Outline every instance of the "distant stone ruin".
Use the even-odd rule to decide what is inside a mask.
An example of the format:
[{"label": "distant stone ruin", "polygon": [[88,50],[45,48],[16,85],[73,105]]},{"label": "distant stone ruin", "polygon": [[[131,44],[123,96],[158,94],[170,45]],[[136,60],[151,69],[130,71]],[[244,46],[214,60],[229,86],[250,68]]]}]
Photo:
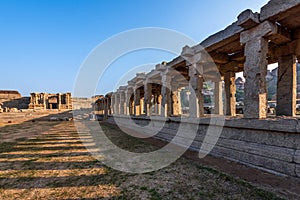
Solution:
[{"label": "distant stone ruin", "polygon": [[0,90],[0,104],[2,104],[2,111],[17,110],[23,109],[27,109],[30,101],[30,98],[28,97],[22,97],[22,96],[18,91],[10,90]]},{"label": "distant stone ruin", "polygon": [[65,109],[72,109],[72,104],[71,93],[62,93],[64,94],[59,93],[55,94],[41,93],[31,93],[29,108],[30,109],[60,109],[58,110]]}]

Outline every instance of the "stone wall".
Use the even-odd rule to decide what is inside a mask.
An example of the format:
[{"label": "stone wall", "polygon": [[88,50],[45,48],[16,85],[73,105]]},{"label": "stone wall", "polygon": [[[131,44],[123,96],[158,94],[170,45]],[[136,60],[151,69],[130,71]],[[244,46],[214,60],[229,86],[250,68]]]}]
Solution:
[{"label": "stone wall", "polygon": [[92,107],[92,103],[94,103],[94,99],[92,98],[80,98],[74,97],[72,98],[73,110],[84,109],[91,109]]},{"label": "stone wall", "polygon": [[16,108],[20,110],[21,109],[28,109],[28,106],[30,102],[30,97],[22,97],[22,98],[7,100],[2,102],[3,106],[4,109],[4,107],[11,108]]},{"label": "stone wall", "polygon": [[[226,120],[220,137],[217,143],[209,154],[217,157],[221,157],[241,163],[273,173],[295,177],[300,177],[300,125],[297,120],[289,119],[263,120],[232,119],[230,120]],[[192,130],[198,130],[196,137],[189,149],[195,151],[199,151],[207,131],[210,119],[201,119],[199,124],[195,121],[186,119],[180,123],[180,118],[170,118],[165,121],[165,119],[156,117],[152,119],[151,127],[147,126],[150,122],[149,118],[137,117],[133,117],[134,122],[142,128],[133,130],[143,134],[148,134],[159,127],[163,127],[155,137],[168,142],[173,139],[178,130],[179,123],[188,134]],[[128,124],[128,119],[120,116],[117,118],[119,124],[129,129]],[[115,123],[112,117],[108,119],[108,123]],[[185,137],[181,139],[184,141]]]},{"label": "stone wall", "polygon": [[4,104],[2,106],[4,109],[5,107],[8,108],[26,109],[28,108],[28,104],[30,103],[30,98],[28,97],[22,97],[20,93],[17,91],[4,90],[0,90],[0,104]]},{"label": "stone wall", "polygon": [[21,94],[17,91],[5,90],[0,90],[0,102],[3,101],[5,101],[9,99],[9,100],[12,99],[16,99],[21,98]]}]

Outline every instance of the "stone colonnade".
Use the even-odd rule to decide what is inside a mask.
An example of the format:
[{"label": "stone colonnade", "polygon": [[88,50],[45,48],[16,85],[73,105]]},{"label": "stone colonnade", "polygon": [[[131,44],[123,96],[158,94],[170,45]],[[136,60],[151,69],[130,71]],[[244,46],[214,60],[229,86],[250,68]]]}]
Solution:
[{"label": "stone colonnade", "polygon": [[201,43],[192,47],[184,47],[180,56],[169,62],[164,62],[147,74],[139,73],[136,77],[129,81],[127,86],[121,86],[114,94],[111,102],[112,114],[121,115],[149,116],[156,115],[164,117],[177,116],[184,114],[184,109],[181,102],[183,98],[180,92],[182,88],[188,89],[189,108],[188,117],[201,117],[205,116],[204,103],[204,82],[209,81],[214,82],[214,114],[234,117],[236,113],[236,97],[235,74],[242,71],[245,79],[243,117],[249,119],[263,119],[267,117],[268,104],[267,93],[268,95],[266,77],[268,64],[278,63],[277,100],[276,116],[296,116],[296,98],[297,94],[296,87],[296,66],[300,53],[300,23],[295,18],[299,19],[300,2],[280,1],[279,5],[275,0],[271,0],[268,4],[261,8],[261,14],[254,13],[250,10],[246,10],[239,15],[237,21],[223,30],[209,37]]}]

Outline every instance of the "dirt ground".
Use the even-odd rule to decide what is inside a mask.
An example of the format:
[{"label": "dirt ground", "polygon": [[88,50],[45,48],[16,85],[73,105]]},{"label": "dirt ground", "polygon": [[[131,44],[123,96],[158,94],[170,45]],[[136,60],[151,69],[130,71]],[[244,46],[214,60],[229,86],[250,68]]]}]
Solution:
[{"label": "dirt ground", "polygon": [[[298,199],[300,193],[297,189],[299,182],[254,170],[231,162],[213,158],[209,158],[200,161],[190,152],[169,166],[160,170],[143,174],[133,174],[122,172],[109,168],[93,157],[82,143],[82,140],[87,145],[90,151],[99,151],[99,147],[95,146],[92,136],[88,133],[81,134],[80,139],[72,121],[48,121],[44,114],[29,118],[21,117],[17,120],[13,115],[5,115],[5,119],[0,115],[0,199],[282,199]],[[164,144],[154,140],[141,140],[128,136],[112,125],[100,123],[107,136],[120,147],[130,151],[151,151]]]}]

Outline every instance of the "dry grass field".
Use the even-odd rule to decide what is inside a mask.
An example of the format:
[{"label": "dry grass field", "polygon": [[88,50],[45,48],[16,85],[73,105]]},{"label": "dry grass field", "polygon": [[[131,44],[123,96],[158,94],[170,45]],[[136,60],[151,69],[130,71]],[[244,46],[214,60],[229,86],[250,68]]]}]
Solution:
[{"label": "dry grass field", "polygon": [[[279,199],[276,195],[256,187],[247,182],[222,173],[213,169],[201,165],[189,159],[181,158],[171,165],[158,171],[142,174],[131,174],[118,171],[108,168],[99,161],[92,157],[80,140],[72,121],[27,120],[8,124],[3,121],[0,127],[0,199]],[[157,148],[145,142],[131,137],[122,133],[116,126],[100,124],[106,133],[118,146],[136,152],[140,148],[149,150]],[[90,149],[100,150],[94,145],[92,136],[87,133],[81,138],[88,144]]]}]

